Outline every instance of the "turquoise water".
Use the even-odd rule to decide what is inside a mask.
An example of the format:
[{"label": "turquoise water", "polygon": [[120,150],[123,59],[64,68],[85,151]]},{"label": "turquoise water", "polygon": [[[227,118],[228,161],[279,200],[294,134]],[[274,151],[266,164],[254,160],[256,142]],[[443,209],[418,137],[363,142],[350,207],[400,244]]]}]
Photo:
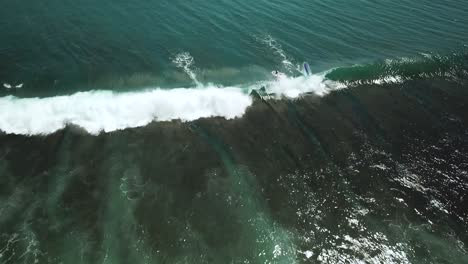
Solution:
[{"label": "turquoise water", "polygon": [[[468,263],[468,2],[456,0],[436,1],[304,0],[212,1],[190,0],[100,1],[40,0],[26,2],[2,0],[0,12],[0,264],[21,263],[123,263]],[[301,68],[304,61],[310,64],[313,74],[305,77]],[[271,74],[276,69],[284,74],[277,78]]]},{"label": "turquoise water", "polygon": [[[172,60],[179,52],[188,52],[195,59],[196,67],[207,82],[212,81],[219,83],[241,83],[252,80],[261,80],[269,76],[265,72],[282,68],[282,57],[275,48],[280,44],[284,55],[293,63],[310,62],[313,72],[320,72],[338,67],[406,57],[413,58],[423,53],[444,55],[466,50],[468,34],[467,4],[463,1],[400,1],[396,3],[377,1],[294,1],[218,1],[214,3],[203,1],[96,1],[38,1],[26,4],[15,1],[3,2],[0,20],[1,43],[0,48],[0,59],[2,66],[0,77],[1,82],[24,82],[25,86],[19,96],[52,95],[92,89],[117,89],[132,90],[148,86],[173,87],[191,85],[185,74],[180,75]],[[275,40],[275,47],[264,42],[268,37]]]}]

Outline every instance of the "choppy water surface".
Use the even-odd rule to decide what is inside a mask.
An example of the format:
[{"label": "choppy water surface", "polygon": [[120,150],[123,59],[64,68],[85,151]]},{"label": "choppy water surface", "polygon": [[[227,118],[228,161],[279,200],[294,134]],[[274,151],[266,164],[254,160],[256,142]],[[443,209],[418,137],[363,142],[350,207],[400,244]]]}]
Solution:
[{"label": "choppy water surface", "polygon": [[[0,263],[468,263],[468,102],[467,3],[463,1],[253,1],[69,1],[3,1],[0,18]],[[306,78],[301,71],[301,63],[308,60],[314,73]],[[276,79],[270,74],[273,69],[286,73],[284,78]]]}]

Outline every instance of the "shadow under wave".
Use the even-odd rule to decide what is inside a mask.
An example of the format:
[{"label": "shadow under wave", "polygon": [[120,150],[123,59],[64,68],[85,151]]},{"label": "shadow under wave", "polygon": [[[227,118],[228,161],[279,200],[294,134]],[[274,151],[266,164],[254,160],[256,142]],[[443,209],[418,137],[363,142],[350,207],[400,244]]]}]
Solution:
[{"label": "shadow under wave", "polygon": [[242,118],[227,120],[223,118],[204,118],[190,122],[154,122],[146,126],[93,136],[69,127],[47,136],[0,135],[0,200],[0,259],[14,262],[23,259],[45,263],[50,261],[67,262],[79,259],[84,263],[183,263],[188,259],[194,263],[260,262],[273,261],[285,263],[336,262],[343,258],[368,262],[440,262],[463,263],[467,262],[468,224],[468,115],[468,81],[448,81],[442,78],[428,78],[389,84],[367,84],[333,92],[325,97],[310,95],[293,100],[282,99],[266,100],[258,97]]}]

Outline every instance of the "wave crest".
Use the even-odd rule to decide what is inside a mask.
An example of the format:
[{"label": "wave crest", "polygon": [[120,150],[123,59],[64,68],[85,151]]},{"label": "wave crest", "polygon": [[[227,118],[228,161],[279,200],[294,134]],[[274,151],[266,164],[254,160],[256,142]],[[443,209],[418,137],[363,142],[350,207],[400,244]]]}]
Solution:
[{"label": "wave crest", "polygon": [[114,93],[110,91],[98,91],[82,92],[67,96],[60,96],[45,98],[18,98],[11,96],[0,98],[0,130],[10,134],[22,134],[26,135],[49,134],[61,129],[70,124],[81,127],[91,134],[97,134],[101,132],[109,132],[129,128],[145,126],[153,121],[167,121],[174,120],[191,121],[196,119],[217,116],[232,119],[243,115],[247,107],[251,105],[253,99],[239,89],[235,88],[226,88],[207,87],[198,89],[190,89],[182,88],[167,90],[160,89],[128,93]]}]

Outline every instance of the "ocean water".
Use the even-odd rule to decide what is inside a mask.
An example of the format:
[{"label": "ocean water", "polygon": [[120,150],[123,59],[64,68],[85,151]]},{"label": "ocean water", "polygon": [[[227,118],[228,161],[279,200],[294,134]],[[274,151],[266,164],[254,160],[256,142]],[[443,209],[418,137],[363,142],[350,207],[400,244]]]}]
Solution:
[{"label": "ocean water", "polygon": [[[216,1],[191,0],[101,1],[40,0],[27,2],[1,0],[0,11],[0,263],[390,263],[468,263],[468,2],[459,0],[377,1],[364,0]],[[304,77],[301,64],[308,61],[313,74]],[[276,79],[270,72],[277,70],[285,75]]]}]

